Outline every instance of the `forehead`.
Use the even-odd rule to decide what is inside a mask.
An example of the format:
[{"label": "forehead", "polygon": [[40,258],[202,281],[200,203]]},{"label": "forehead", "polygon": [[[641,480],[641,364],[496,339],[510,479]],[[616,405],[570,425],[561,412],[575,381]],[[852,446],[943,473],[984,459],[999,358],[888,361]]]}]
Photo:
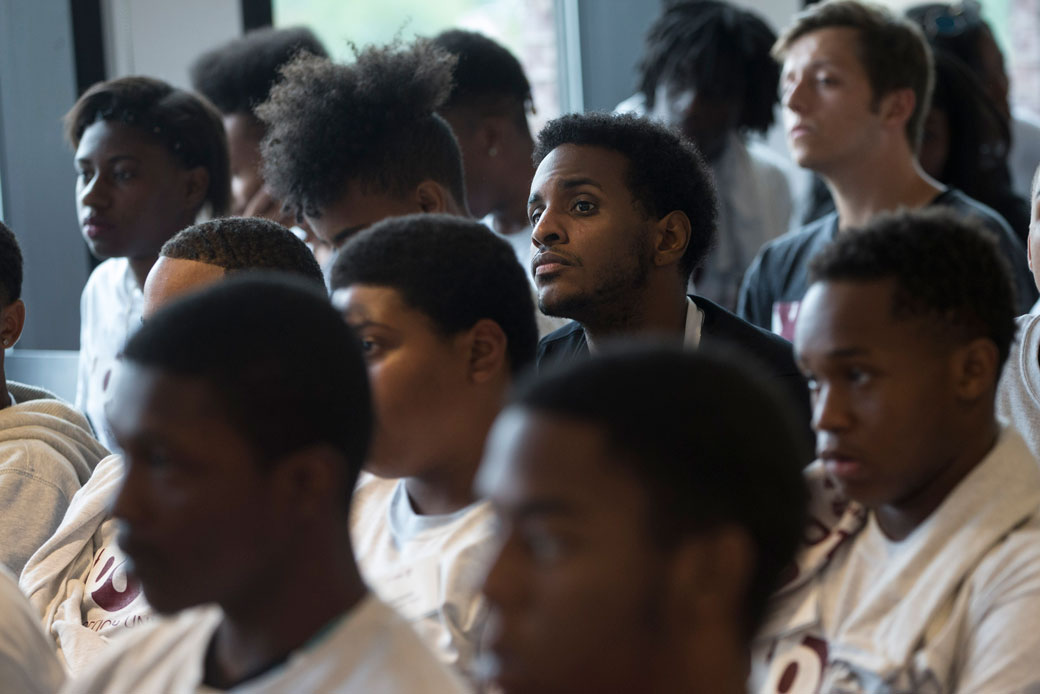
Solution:
[{"label": "forehead", "polygon": [[105,410],[113,430],[120,437],[156,436],[200,440],[209,440],[218,435],[223,438],[238,437],[220,408],[218,395],[209,384],[199,379],[179,377],[161,370],[143,366],[123,360],[117,364],[113,386],[113,395]]},{"label": "forehead", "polygon": [[146,135],[141,129],[116,121],[100,120],[87,125],[82,134],[76,152],[77,159],[101,155],[106,156],[122,155],[140,158],[150,157],[165,158],[172,164],[174,160],[168,154],[164,146],[153,138]]},{"label": "forehead", "polygon": [[425,314],[408,304],[400,292],[393,287],[364,284],[354,284],[334,291],[332,297],[333,304],[349,324],[354,325],[375,322],[389,325],[412,324],[420,324],[428,328],[432,328],[429,318]]},{"label": "forehead", "polygon": [[795,70],[824,65],[848,70],[865,71],[860,55],[860,35],[857,29],[846,27],[827,27],[811,31],[795,39],[790,45],[784,56],[783,71],[787,73]]},{"label": "forehead", "polygon": [[147,319],[166,304],[182,295],[219,281],[225,276],[225,271],[222,267],[198,261],[176,258],[160,257],[148,274],[144,287],[144,300],[143,317]]},{"label": "forehead", "polygon": [[630,523],[635,510],[643,507],[644,495],[636,481],[617,460],[601,427],[586,421],[514,407],[505,410],[492,429],[476,484],[479,492],[490,497],[506,515],[528,508],[554,508],[577,517],[625,515]]},{"label": "forehead", "polygon": [[563,189],[577,181],[586,181],[599,186],[607,192],[627,191],[625,177],[629,163],[627,157],[619,152],[599,146],[564,144],[552,150],[540,163],[531,184],[532,195],[546,195],[557,189]]}]

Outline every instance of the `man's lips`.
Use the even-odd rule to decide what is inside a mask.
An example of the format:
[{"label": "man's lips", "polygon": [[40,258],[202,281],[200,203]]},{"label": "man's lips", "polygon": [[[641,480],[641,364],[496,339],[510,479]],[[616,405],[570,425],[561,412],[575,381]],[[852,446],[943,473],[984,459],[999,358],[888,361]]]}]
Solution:
[{"label": "man's lips", "polygon": [[95,217],[89,217],[84,220],[82,227],[86,235],[92,239],[110,231],[114,227],[111,223],[103,219]]},{"label": "man's lips", "polygon": [[532,262],[532,266],[535,276],[541,276],[560,271],[566,267],[573,266],[577,264],[569,259],[555,253],[547,252],[543,252],[536,256]]},{"label": "man's lips", "polygon": [[843,478],[858,477],[862,475],[864,467],[862,462],[858,457],[851,453],[844,451],[833,449],[821,451],[818,455],[828,473],[834,477]]},{"label": "man's lips", "polygon": [[795,139],[812,133],[812,128],[805,124],[797,124],[788,130],[788,135],[789,139]]}]

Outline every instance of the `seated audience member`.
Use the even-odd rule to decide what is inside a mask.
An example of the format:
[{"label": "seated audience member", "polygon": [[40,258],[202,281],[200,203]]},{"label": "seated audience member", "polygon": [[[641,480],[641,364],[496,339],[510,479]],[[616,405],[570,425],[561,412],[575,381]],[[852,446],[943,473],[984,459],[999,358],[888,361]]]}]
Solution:
[{"label": "seated audience member", "polygon": [[807,268],[813,256],[848,228],[863,226],[880,212],[938,206],[978,219],[997,234],[1001,249],[1013,269],[1019,311],[1026,312],[1036,299],[1036,289],[1028,272],[1024,249],[1006,222],[989,208],[924,174],[915,156],[933,85],[932,54],[918,27],[880,6],[849,0],[834,0],[811,6],[798,15],[777,42],[773,53],[782,61],[781,98],[789,148],[796,163],[819,174],[828,185],[837,210],[764,246],[749,269],[742,285],[738,314],[750,322],[791,339],[802,299],[808,287]]},{"label": "seated audience member", "polygon": [[706,160],[714,176],[718,198],[718,242],[693,277],[697,293],[733,311],[743,275],[761,245],[788,231],[793,211],[792,191],[787,172],[789,165],[765,147],[747,141],[750,134],[764,135],[773,124],[780,70],[769,52],[777,37],[759,15],[718,0],[687,0],[670,4],[650,28],[642,61],[640,90],[646,114],[676,128],[693,141]]},{"label": "seated audience member", "polygon": [[[118,455],[103,459],[81,490],[77,492],[57,530],[30,559],[21,575],[20,586],[41,616],[45,631],[54,639],[60,656],[74,675],[95,661],[111,637],[136,628],[153,613],[116,542],[116,525],[108,509],[124,478],[124,460]],[[146,319],[171,300],[188,291],[198,289],[240,271],[269,270],[290,273],[306,279],[318,290],[325,288],[322,273],[309,249],[290,231],[273,222],[257,218],[223,218],[184,229],[165,244],[145,283],[143,315]]]},{"label": "seated audience member", "polygon": [[90,426],[82,414],[44,389],[4,380],[4,351],[18,342],[26,317],[26,307],[21,298],[23,259],[16,237],[10,229],[0,221],[0,380],[0,564],[17,575],[30,557],[51,535],[58,526],[74,494],[89,478],[94,468],[109,452],[93,438]]},{"label": "seated audience member", "polygon": [[1011,276],[993,236],[978,223],[945,209],[876,217],[864,230],[848,230],[814,259],[795,341],[796,354],[813,390],[818,461],[806,471],[810,487],[810,523],[789,582],[775,595],[767,621],[755,642],[752,692],[1021,692],[1040,685],[1038,614],[1040,610],[1040,468],[1017,432],[998,425],[993,412],[997,381],[1015,332]]},{"label": "seated audience member", "polygon": [[331,272],[335,303],[360,337],[372,386],[376,425],[372,447],[364,468],[369,472],[355,491],[351,520],[355,556],[368,585],[411,622],[442,659],[470,675],[488,613],[478,587],[495,544],[491,507],[471,491],[485,440],[513,377],[533,360],[537,342],[529,285],[508,244],[477,222],[441,215],[415,215],[386,220],[357,235],[342,248]]},{"label": "seated audience member", "polygon": [[780,381],[802,410],[808,431],[808,394],[787,342],[742,320],[707,299],[686,295],[687,280],[711,248],[715,231],[715,198],[710,176],[695,148],[678,134],[657,123],[629,115],[586,114],[565,116],[550,122],[540,133],[534,157],[538,165],[532,184],[529,210],[536,252],[532,261],[540,308],[546,314],[573,319],[570,324],[542,338],[538,348],[539,367],[552,360],[576,358],[598,348],[607,339],[650,334],[672,336],[690,350],[702,344],[734,343],[757,359]]},{"label": "seated audience member", "polygon": [[[433,43],[456,58],[451,94],[437,112],[448,122],[457,138],[463,158],[467,201],[473,214],[511,243],[521,266],[529,267],[532,250],[531,228],[527,215],[527,199],[534,170],[531,159],[534,144],[527,121],[527,112],[533,110],[531,87],[518,60],[505,47],[478,33],[460,30],[448,30],[435,37]],[[534,308],[540,337],[566,324],[564,320],[547,316]],[[534,295],[533,278],[529,277]]]},{"label": "seated audience member", "polygon": [[[483,587],[492,611],[488,626],[489,673],[506,694],[562,694],[571,692],[728,694],[746,691],[748,642],[798,543],[804,521],[806,492],[798,470],[804,457],[798,424],[765,374],[713,353],[686,354],[676,349],[646,348],[600,356],[524,384],[494,426],[477,481],[500,516],[501,547]],[[756,436],[748,436],[747,422],[755,422]]]},{"label": "seated audience member", "polygon": [[20,694],[53,694],[59,690],[65,679],[65,673],[54,653],[52,644],[41,631],[36,614],[18,588],[16,577],[5,567],[0,564],[0,680],[3,684],[4,691]]},{"label": "seated audience member", "polygon": [[224,215],[230,195],[226,137],[220,117],[213,107],[198,97],[147,77],[128,77],[95,84],[81,97],[65,117],[65,133],[75,151],[77,209],[84,238],[95,257],[105,259],[90,276],[82,293],[80,351],[76,406],[87,414],[100,441],[112,450],[115,444],[104,427],[106,392],[116,357],[128,336],[140,323],[143,284],[163,244],[178,231],[193,224],[207,203],[212,216]]},{"label": "seated audience member", "polygon": [[[261,169],[260,143],[266,132],[265,125],[252,113],[255,107],[266,100],[272,86],[279,79],[279,69],[301,51],[323,57],[328,55],[319,39],[306,27],[282,29],[267,28],[255,30],[212,49],[195,60],[190,69],[192,87],[212,102],[221,111],[228,142],[231,190],[231,213],[235,215],[266,217],[290,227],[296,223],[295,216],[284,209],[281,201],[273,197],[264,185]],[[306,240],[323,265],[331,257],[330,249],[311,234]]]},{"label": "seated audience member", "polygon": [[264,178],[271,191],[321,239],[338,249],[350,236],[384,218],[422,212],[434,212],[468,216],[461,155],[449,125],[436,112],[450,93],[454,59],[423,38],[403,48],[397,44],[360,49],[353,64],[337,65],[328,59],[302,53],[282,69],[283,79],[272,88],[269,99],[254,110],[268,131],[261,145]]},{"label": "seated audience member", "polygon": [[1024,109],[1012,108],[1009,100],[1010,80],[1005,68],[1005,59],[991,29],[982,16],[979,3],[973,0],[963,0],[952,3],[926,3],[912,6],[906,10],[906,15],[921,27],[926,38],[934,48],[951,52],[974,72],[988,96],[987,102],[998,110],[1010,128],[1011,149],[1008,158],[1013,189],[1016,195],[1026,198],[1030,193],[1033,172],[1040,157],[1040,123],[1035,115]]},{"label": "seated audience member", "polygon": [[463,687],[390,607],[368,594],[352,556],[348,520],[351,493],[368,448],[373,417],[360,345],[320,289],[299,280],[243,277],[229,280],[174,302],[152,316],[126,344],[109,409],[112,428],[125,453],[125,478],[112,507],[119,526],[119,541],[150,604],[165,617],[128,634],[66,690],[83,693],[212,691],[287,692],[464,692]]},{"label": "seated audience member", "polygon": [[[1011,346],[1007,364],[1000,381],[997,397],[997,415],[1015,427],[1024,438],[1033,454],[1040,460],[1040,318],[1034,306],[1034,313],[1017,318],[1018,336]],[[1030,232],[1028,248],[1030,267],[1040,288],[1040,167],[1034,178]]]}]

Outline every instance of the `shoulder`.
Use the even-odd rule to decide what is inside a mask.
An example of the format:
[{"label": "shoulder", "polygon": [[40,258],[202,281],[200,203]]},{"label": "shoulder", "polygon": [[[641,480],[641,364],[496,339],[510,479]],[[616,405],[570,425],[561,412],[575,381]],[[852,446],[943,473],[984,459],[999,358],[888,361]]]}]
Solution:
[{"label": "shoulder", "polygon": [[935,200],[935,204],[945,206],[965,214],[973,216],[989,228],[1002,234],[1014,235],[1005,219],[990,207],[970,197],[958,189],[949,188]]},{"label": "shoulder", "polygon": [[574,355],[580,348],[584,341],[584,332],[581,324],[576,321],[571,322],[544,336],[538,343],[536,355],[536,362],[539,367],[543,366],[546,362],[560,358],[568,358]]},{"label": "shoulder", "polygon": [[698,296],[690,296],[692,300],[704,314],[704,325],[701,333],[710,343],[718,339],[737,343],[745,350],[768,366],[785,374],[798,373],[793,358],[793,352],[791,344],[780,336],[752,324],[746,321],[713,302]]},{"label": "shoulder", "polygon": [[774,262],[779,263],[790,263],[814,255],[817,250],[831,241],[834,237],[837,221],[837,213],[832,212],[796,230],[787,233],[771,241],[763,247],[759,254],[764,263]]}]

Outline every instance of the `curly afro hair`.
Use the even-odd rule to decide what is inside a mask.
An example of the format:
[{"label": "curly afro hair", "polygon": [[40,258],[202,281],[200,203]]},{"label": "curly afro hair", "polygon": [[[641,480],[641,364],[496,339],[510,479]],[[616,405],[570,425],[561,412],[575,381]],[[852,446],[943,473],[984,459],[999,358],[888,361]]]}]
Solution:
[{"label": "curly afro hair", "polygon": [[922,317],[932,320],[955,341],[962,342],[980,337],[991,339],[998,348],[1001,366],[1006,359],[1016,331],[1015,293],[1009,264],[999,249],[996,237],[974,220],[945,209],[938,208],[880,215],[863,228],[845,231],[809,263],[809,283],[828,281],[869,281],[893,278],[897,284],[891,313],[897,318]]},{"label": "curly afro hair", "polygon": [[269,98],[254,110],[268,131],[261,145],[264,178],[273,193],[298,215],[320,216],[321,211],[344,194],[347,183],[356,183],[368,190],[403,196],[424,180],[431,179],[447,188],[460,206],[466,207],[461,154],[449,125],[435,112],[449,96],[455,59],[422,38],[405,47],[396,44],[368,47],[357,52],[354,64],[338,65],[325,58],[302,54],[282,68],[283,79],[272,88]]},{"label": "curly afro hair", "polygon": [[4,223],[0,221],[0,308],[20,299],[23,279],[23,257],[17,239],[14,234]]},{"label": "curly afro hair", "polygon": [[495,321],[505,334],[512,373],[519,373],[534,360],[538,337],[529,282],[510,245],[479,222],[449,215],[419,214],[384,220],[353,237],[341,250],[331,270],[331,286],[334,291],[357,283],[388,287],[398,291],[407,303],[428,317],[444,335],[453,335],[469,328],[483,318]]},{"label": "curly afro hair", "polygon": [[279,77],[279,68],[290,61],[297,53],[304,52],[319,56],[327,56],[327,51],[312,31],[304,27],[282,29],[266,28],[253,31],[204,53],[190,66],[190,77],[194,89],[205,96],[224,114],[252,114],[252,109],[266,99],[272,86]]},{"label": "curly afro hair", "polygon": [[260,218],[231,217],[213,220],[189,227],[178,233],[163,245],[159,255],[165,257],[196,261],[218,266],[228,272],[260,270],[279,271],[297,275],[309,280],[324,290],[325,283],[321,268],[304,242],[286,228],[272,221]]},{"label": "curly afro hair", "polygon": [[764,134],[774,122],[774,107],[778,102],[780,67],[769,53],[777,37],[758,15],[717,0],[686,0],[669,6],[651,27],[647,37],[646,51],[640,65],[640,90],[645,96],[648,111],[654,107],[657,86],[667,83],[693,87],[697,92],[728,99],[740,99],[743,105],[737,128]]},{"label": "curly afro hair", "polygon": [[567,144],[600,147],[620,153],[629,161],[626,176],[628,188],[645,213],[656,220],[676,210],[685,212],[691,225],[690,240],[678,267],[686,279],[709,253],[715,244],[717,211],[716,194],[711,173],[694,144],[680,134],[646,118],[627,114],[586,113],[566,115],[550,122],[539,132],[533,158],[536,167],[555,148]]}]

